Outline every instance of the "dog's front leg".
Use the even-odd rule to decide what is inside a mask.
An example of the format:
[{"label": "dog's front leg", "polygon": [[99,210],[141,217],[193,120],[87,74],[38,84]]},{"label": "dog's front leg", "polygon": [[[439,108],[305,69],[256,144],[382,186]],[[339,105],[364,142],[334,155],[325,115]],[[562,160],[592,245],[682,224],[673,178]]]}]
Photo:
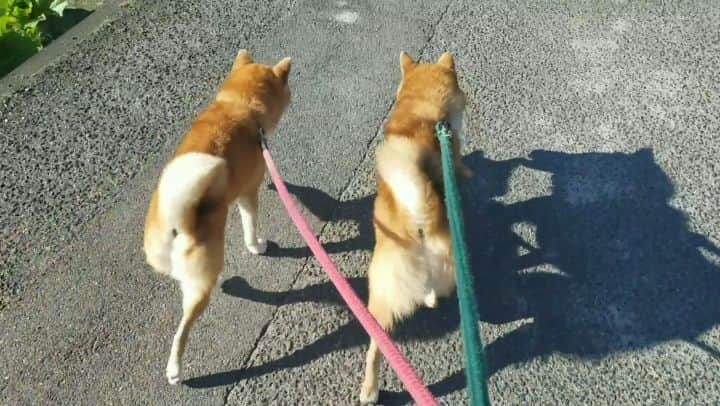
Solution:
[{"label": "dog's front leg", "polygon": [[256,254],[262,254],[266,251],[267,245],[266,239],[258,238],[257,234],[258,194],[260,190],[253,192],[250,196],[238,198],[238,207],[241,215],[245,244],[249,252]]},{"label": "dog's front leg", "polygon": [[467,150],[467,145],[464,136],[463,119],[464,111],[462,110],[451,113],[449,117],[450,126],[454,134],[453,149],[453,153],[456,170],[456,176],[466,180],[472,178],[473,172],[462,163],[461,158],[463,152]]}]

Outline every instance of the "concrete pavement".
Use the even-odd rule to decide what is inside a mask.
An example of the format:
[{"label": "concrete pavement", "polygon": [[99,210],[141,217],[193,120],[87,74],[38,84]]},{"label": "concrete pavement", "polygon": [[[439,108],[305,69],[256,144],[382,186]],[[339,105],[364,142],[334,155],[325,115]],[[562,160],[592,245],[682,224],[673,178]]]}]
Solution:
[{"label": "concrete pavement", "polygon": [[[210,307],[193,334],[186,360],[186,385],[168,388],[162,376],[171,336],[179,315],[179,293],[173,284],[149,272],[140,254],[142,216],[159,169],[192,118],[208,101],[239,47],[250,48],[259,61],[293,56],[293,103],[272,146],[276,160],[336,261],[363,296],[372,235],[369,225],[373,189],[373,148],[399,78],[397,55],[403,49],[428,59],[448,50],[457,55],[462,84],[469,97],[467,162],[477,175],[465,188],[468,239],[473,255],[489,367],[491,396],[495,404],[718,404],[720,385],[716,372],[720,358],[720,218],[715,207],[719,196],[720,64],[720,7],[711,1],[688,4],[609,2],[576,2],[560,5],[525,2],[321,2],[297,0],[261,3],[132,2],[12,95],[3,99],[0,121],[4,155],[2,162],[2,310],[0,314],[0,398],[3,404],[69,403],[74,404],[352,404],[357,396],[367,340],[301,242],[271,190],[263,191],[261,229],[277,244],[266,258],[243,253],[238,216],[234,213],[229,223],[226,272]],[[403,349],[433,391],[448,405],[466,402],[455,297],[433,311],[422,311],[396,332]],[[409,400],[391,371],[385,371],[381,402],[402,405]]]}]

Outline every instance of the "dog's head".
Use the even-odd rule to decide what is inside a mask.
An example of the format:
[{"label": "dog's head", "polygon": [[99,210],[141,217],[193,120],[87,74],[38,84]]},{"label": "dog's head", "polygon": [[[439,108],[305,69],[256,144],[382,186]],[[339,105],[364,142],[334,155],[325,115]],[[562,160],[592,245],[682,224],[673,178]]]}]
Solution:
[{"label": "dog's head", "polygon": [[402,73],[402,79],[397,92],[397,98],[408,97],[436,106],[446,106],[452,109],[460,109],[464,106],[465,98],[458,84],[454,59],[450,53],[443,53],[435,63],[417,63],[405,52],[401,52],[400,57],[400,62]]},{"label": "dog's head", "polygon": [[241,108],[249,108],[259,121],[265,131],[269,133],[274,131],[284,111],[289,104],[291,95],[288,82],[291,65],[291,61],[289,57],[281,60],[272,66],[256,63],[247,50],[240,50],[236,57],[229,75],[217,96],[218,101],[234,104]]}]

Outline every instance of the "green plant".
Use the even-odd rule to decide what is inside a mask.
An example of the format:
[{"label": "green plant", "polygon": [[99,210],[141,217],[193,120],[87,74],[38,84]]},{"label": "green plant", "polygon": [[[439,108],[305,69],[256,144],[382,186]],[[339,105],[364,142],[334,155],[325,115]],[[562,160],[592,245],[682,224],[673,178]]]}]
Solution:
[{"label": "green plant", "polygon": [[0,76],[4,75],[35,53],[51,40],[39,24],[50,17],[61,16],[67,4],[67,0],[0,0]]}]

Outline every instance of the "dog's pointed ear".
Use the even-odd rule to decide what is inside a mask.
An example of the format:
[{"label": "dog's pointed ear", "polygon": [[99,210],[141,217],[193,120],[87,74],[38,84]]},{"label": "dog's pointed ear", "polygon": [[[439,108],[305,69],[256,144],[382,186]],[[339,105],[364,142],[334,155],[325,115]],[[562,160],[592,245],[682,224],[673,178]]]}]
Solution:
[{"label": "dog's pointed ear", "polygon": [[280,61],[272,68],[275,75],[282,80],[283,83],[287,84],[290,71],[291,67],[291,57],[286,57]]},{"label": "dog's pointed ear", "polygon": [[455,70],[455,65],[453,56],[448,52],[444,52],[440,57],[436,63],[439,65],[451,70]]},{"label": "dog's pointed ear", "polygon": [[233,65],[233,69],[244,65],[249,64],[254,62],[251,55],[250,54],[246,49],[243,49],[238,52]]},{"label": "dog's pointed ear", "polygon": [[403,51],[400,54],[400,60],[401,70],[403,75],[406,75],[410,69],[414,67],[417,64],[412,59],[407,52]]}]

